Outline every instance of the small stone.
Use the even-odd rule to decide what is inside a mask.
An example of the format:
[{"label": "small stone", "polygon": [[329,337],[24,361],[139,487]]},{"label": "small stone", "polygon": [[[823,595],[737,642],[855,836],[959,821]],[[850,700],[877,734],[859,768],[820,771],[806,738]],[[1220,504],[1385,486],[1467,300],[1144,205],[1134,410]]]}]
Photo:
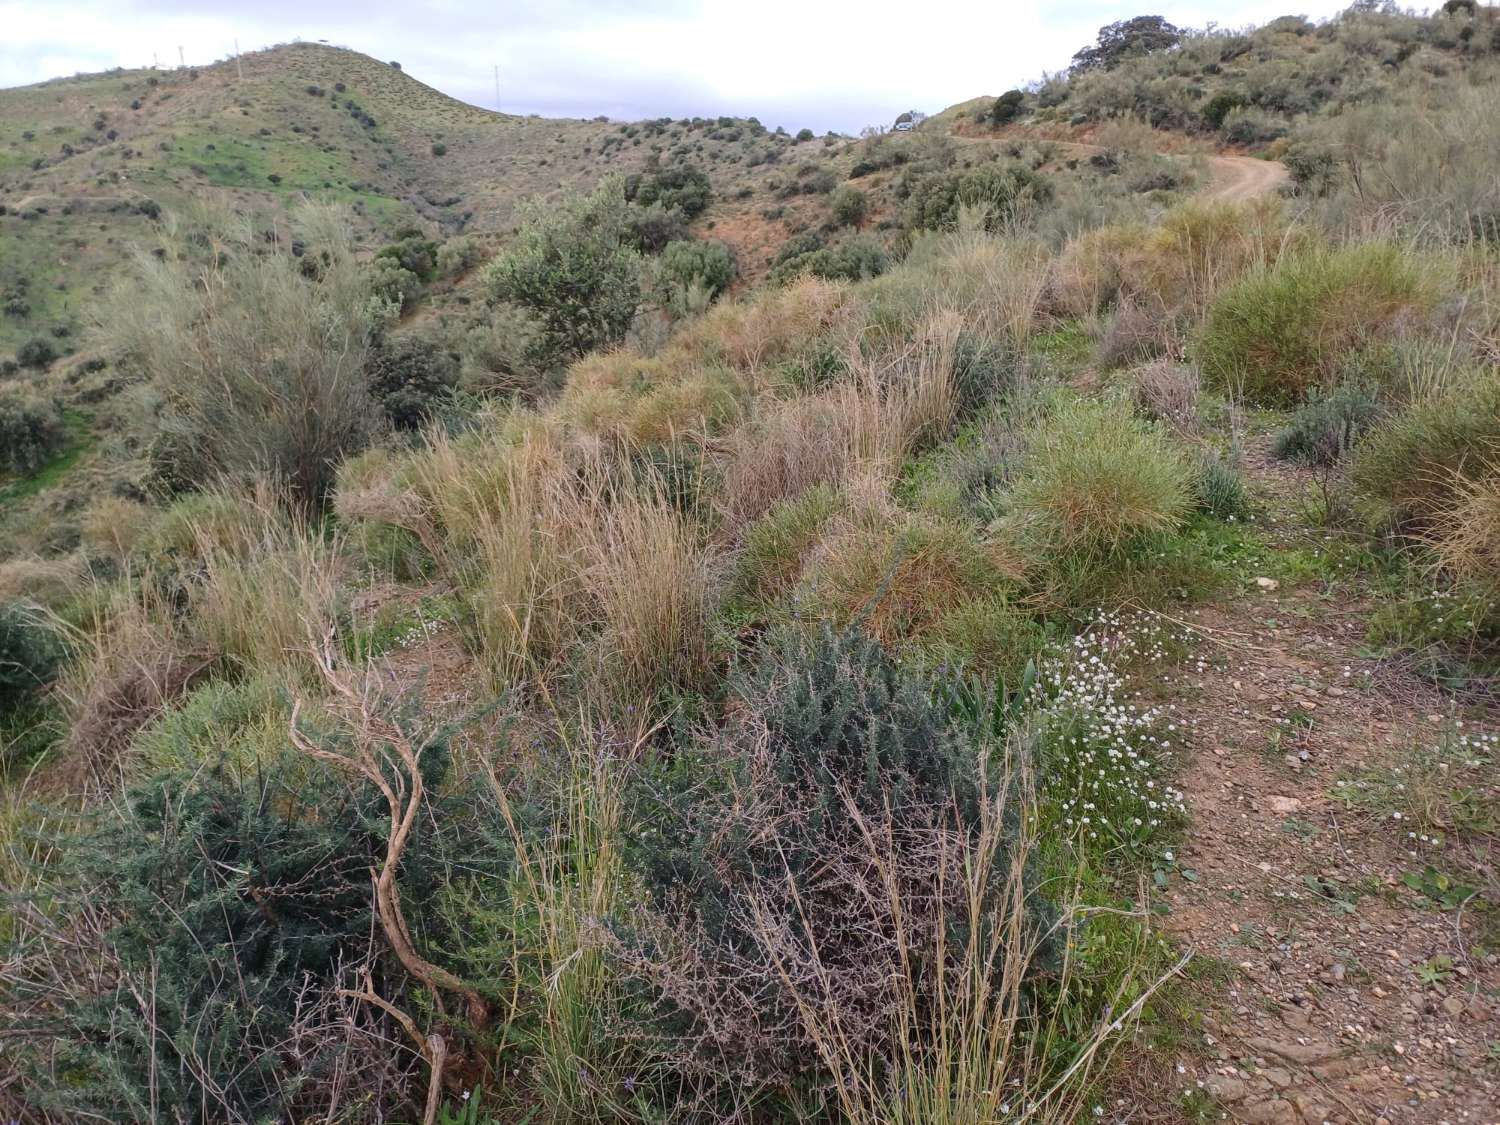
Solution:
[{"label": "small stone", "polygon": [[1463,1014],[1464,1008],[1463,1002],[1456,997],[1450,996],[1443,1000],[1441,1006],[1444,1013],[1452,1018],[1456,1018]]},{"label": "small stone", "polygon": [[1264,576],[1260,576],[1255,579],[1256,586],[1263,590],[1269,591],[1273,591],[1279,588],[1279,580]]},{"label": "small stone", "polygon": [[1264,1071],[1264,1077],[1274,1086],[1284,1089],[1290,1087],[1293,1080],[1290,1071],[1279,1067],[1274,1067]]},{"label": "small stone", "polygon": [[1204,1083],[1204,1088],[1215,1100],[1228,1103],[1243,1100],[1249,1091],[1247,1084],[1243,1081],[1236,1078],[1215,1075],[1208,1078]]}]

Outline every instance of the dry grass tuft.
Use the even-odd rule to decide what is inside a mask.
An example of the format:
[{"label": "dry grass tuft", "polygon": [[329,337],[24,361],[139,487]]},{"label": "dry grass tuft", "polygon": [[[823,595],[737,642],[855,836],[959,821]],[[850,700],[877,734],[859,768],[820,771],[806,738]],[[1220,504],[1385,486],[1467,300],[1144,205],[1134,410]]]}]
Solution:
[{"label": "dry grass tuft", "polygon": [[1202,393],[1201,378],[1196,368],[1166,360],[1159,360],[1138,367],[1129,372],[1132,401],[1137,411],[1147,418],[1164,423],[1180,436],[1198,435],[1204,425],[1198,409]]}]

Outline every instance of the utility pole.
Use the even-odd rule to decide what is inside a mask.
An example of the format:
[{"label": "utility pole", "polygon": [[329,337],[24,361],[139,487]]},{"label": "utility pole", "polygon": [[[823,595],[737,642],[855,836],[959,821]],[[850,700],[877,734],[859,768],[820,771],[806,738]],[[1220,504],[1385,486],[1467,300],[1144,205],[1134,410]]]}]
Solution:
[{"label": "utility pole", "polygon": [[234,40],[234,49],[238,80],[243,81],[243,72],[239,46],[237,36]]},{"label": "utility pole", "polygon": [[498,65],[494,65],[495,101],[496,111],[499,112],[501,107],[499,68]]}]

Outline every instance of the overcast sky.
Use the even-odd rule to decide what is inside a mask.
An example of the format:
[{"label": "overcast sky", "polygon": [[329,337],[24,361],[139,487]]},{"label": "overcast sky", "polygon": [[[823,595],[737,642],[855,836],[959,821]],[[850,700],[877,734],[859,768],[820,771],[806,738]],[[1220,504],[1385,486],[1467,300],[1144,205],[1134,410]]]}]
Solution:
[{"label": "overcast sky", "polygon": [[995,94],[1059,68],[1106,23],[1147,11],[1184,26],[1242,26],[1293,13],[1323,18],[1344,7],[1348,0],[1226,0],[1222,3],[1074,0],[598,0],[198,0],[0,0],[0,88],[115,66],[176,65],[180,46],[189,64],[209,63],[232,54],[236,40],[245,51],[293,40],[323,40],[401,63],[408,73],[458,98],[494,109],[494,66],[500,66],[500,108],[510,112],[622,119],[719,114],[756,115],[767,125],[852,132],[913,107],[930,113],[980,94]]}]

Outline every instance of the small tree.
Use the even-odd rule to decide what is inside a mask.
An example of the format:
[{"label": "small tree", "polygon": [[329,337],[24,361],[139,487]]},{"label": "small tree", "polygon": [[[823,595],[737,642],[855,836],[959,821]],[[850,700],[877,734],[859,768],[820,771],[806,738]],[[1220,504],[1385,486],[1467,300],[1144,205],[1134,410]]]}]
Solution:
[{"label": "small tree", "polygon": [[1016,88],[1006,92],[997,98],[990,111],[990,117],[993,123],[997,126],[1005,125],[1019,118],[1024,113],[1024,93]]},{"label": "small tree", "polygon": [[1171,49],[1179,45],[1182,35],[1181,30],[1160,16],[1144,15],[1116,22],[1100,29],[1096,43],[1077,52],[1073,58],[1073,70],[1080,71],[1112,69],[1125,59]]},{"label": "small tree", "polygon": [[535,314],[541,328],[535,347],[537,361],[550,367],[622,339],[639,306],[642,294],[642,261],[629,244],[629,213],[621,180],[610,177],[591,194],[558,206],[533,203],[514,245],[490,267],[487,280],[493,298],[515,303]]}]

